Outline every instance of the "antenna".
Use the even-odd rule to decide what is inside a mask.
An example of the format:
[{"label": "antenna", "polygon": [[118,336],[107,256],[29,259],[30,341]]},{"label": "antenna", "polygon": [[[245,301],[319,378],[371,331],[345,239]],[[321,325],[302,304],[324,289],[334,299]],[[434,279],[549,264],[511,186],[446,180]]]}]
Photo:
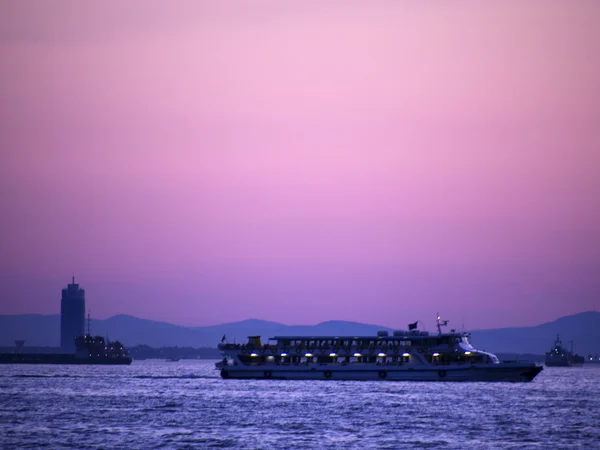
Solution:
[{"label": "antenna", "polygon": [[72,275],[72,284],[75,284],[74,272]]}]

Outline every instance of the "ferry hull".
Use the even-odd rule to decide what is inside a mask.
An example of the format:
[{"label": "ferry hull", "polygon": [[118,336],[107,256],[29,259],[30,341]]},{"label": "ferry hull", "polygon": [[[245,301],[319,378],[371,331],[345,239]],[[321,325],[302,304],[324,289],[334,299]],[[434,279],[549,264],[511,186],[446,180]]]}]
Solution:
[{"label": "ferry hull", "polygon": [[402,369],[392,368],[379,368],[375,369],[365,368],[332,369],[324,367],[300,369],[295,367],[290,369],[282,368],[257,367],[252,369],[229,367],[221,369],[221,377],[228,379],[268,379],[291,380],[369,380],[392,381],[446,381],[463,382],[467,381],[504,382],[530,382],[543,370],[542,366],[527,364],[513,364],[489,367],[447,368],[406,368]]}]

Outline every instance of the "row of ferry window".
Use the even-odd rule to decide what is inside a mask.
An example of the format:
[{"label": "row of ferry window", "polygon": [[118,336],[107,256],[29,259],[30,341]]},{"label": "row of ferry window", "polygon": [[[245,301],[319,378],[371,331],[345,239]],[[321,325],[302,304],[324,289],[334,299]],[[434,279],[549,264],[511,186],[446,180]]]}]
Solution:
[{"label": "row of ferry window", "polygon": [[264,362],[270,363],[291,364],[327,363],[335,362],[342,363],[356,363],[360,362],[367,363],[383,363],[387,362],[396,363],[406,363],[410,361],[410,355],[406,353],[400,356],[384,356],[362,355],[356,354],[352,356],[286,356],[277,357],[273,356],[265,356],[253,354],[249,357],[246,355],[240,355],[240,360],[245,364],[261,364]]},{"label": "row of ferry window", "polygon": [[356,347],[360,346],[365,347],[372,347],[385,345],[390,346],[390,345],[406,347],[411,346],[412,342],[409,340],[382,341],[366,340],[359,340],[327,341],[295,341],[285,340],[278,343],[283,346],[300,347],[314,348],[323,347],[345,347],[352,346]]}]

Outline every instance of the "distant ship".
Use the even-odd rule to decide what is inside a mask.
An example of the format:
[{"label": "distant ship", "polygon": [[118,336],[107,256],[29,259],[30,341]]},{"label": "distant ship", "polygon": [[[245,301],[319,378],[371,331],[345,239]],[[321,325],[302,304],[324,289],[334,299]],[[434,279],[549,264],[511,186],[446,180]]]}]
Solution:
[{"label": "distant ship", "polygon": [[572,348],[569,350],[565,349],[558,334],[551,350],[545,354],[545,365],[549,367],[567,367],[584,365],[584,357],[574,353]]},{"label": "distant ship", "polygon": [[87,333],[86,335],[75,338],[75,353],[22,353],[18,351],[11,353],[0,353],[0,364],[71,364],[106,365],[126,365],[131,364],[132,359],[119,341],[106,342],[103,336],[93,336]]},{"label": "distant ship", "polygon": [[247,344],[226,343],[225,335],[218,347],[222,351],[223,360],[215,364],[222,378],[248,379],[355,380],[424,381],[532,381],[544,368],[534,363],[521,361],[500,361],[494,354],[476,349],[471,345],[469,333],[459,332],[442,333],[441,327],[447,325],[448,321],[437,318],[438,334],[417,330],[417,322],[409,325],[408,330],[394,331],[391,336],[387,331],[381,331],[374,336],[276,336],[269,339],[276,342],[263,345],[259,336],[249,336]]}]

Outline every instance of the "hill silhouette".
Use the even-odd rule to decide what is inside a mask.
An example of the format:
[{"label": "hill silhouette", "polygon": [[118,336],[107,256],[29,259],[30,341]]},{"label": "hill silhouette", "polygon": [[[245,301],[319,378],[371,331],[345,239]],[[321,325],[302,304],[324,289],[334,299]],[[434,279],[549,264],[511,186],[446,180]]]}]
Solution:
[{"label": "hill silhouette", "polygon": [[[280,335],[306,335],[310,336],[323,335],[372,335],[381,330],[392,331],[388,328],[376,325],[356,322],[332,320],[313,325],[289,325],[257,319],[249,319],[242,321],[202,327],[186,327],[158,321],[153,321],[127,315],[118,315],[102,320],[92,320],[92,333],[123,341],[127,346],[144,345],[155,347],[171,346],[190,347],[215,347],[224,334],[229,341],[243,342],[248,335],[260,335],[264,338]],[[478,348],[500,353],[526,353],[541,354],[548,351],[558,333],[567,348],[572,341],[576,352],[583,355],[600,353],[600,312],[589,311],[578,314],[562,317],[554,321],[531,327],[527,327],[475,330],[471,331],[473,344]],[[26,339],[26,346],[48,346],[55,347],[59,345],[60,315],[49,315],[28,314],[24,315],[0,315],[0,346],[13,346],[15,339]]]},{"label": "hill silhouette", "polygon": [[600,353],[600,312],[590,311],[562,317],[554,321],[531,327],[508,328],[471,331],[473,343],[479,348],[483,348],[498,352],[513,352],[517,351],[523,353],[544,353],[549,350],[557,335],[559,335],[565,347],[570,348],[572,342],[575,352],[583,355]]}]

